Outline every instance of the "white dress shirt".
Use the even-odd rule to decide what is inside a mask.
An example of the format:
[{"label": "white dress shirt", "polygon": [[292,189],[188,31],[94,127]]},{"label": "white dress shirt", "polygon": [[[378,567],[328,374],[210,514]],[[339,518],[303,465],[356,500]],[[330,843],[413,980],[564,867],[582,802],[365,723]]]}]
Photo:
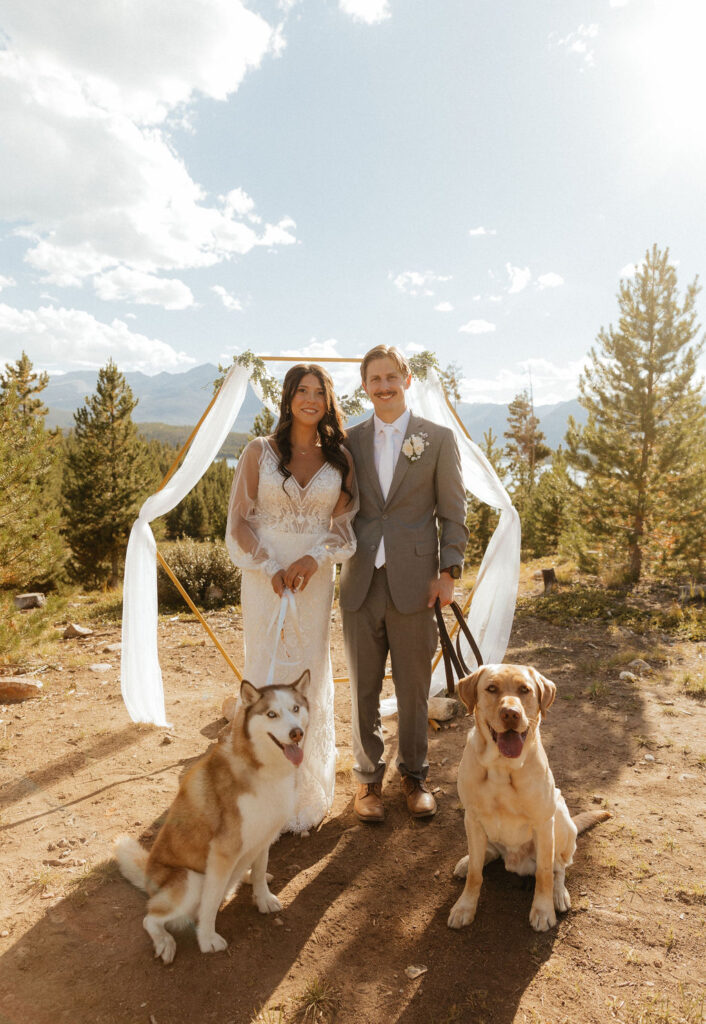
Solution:
[{"label": "white dress shirt", "polygon": [[[393,466],[396,466],[404,440],[411,412],[407,407],[404,412],[391,424],[385,424],[375,413],[373,417],[374,423],[374,453],[375,467],[379,477],[381,457],[385,441],[385,428],[391,429],[393,441]],[[384,539],[382,537],[376,554],[375,563],[376,568],[383,566],[385,561]]]}]

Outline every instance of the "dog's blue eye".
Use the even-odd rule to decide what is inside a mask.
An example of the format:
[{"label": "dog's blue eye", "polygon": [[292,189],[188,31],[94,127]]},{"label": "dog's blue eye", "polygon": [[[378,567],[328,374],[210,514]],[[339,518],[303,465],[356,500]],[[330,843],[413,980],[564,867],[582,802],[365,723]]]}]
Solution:
[{"label": "dog's blue eye", "polygon": [[277,715],[274,711],[271,710],[267,713],[267,717],[272,719],[277,717]]}]

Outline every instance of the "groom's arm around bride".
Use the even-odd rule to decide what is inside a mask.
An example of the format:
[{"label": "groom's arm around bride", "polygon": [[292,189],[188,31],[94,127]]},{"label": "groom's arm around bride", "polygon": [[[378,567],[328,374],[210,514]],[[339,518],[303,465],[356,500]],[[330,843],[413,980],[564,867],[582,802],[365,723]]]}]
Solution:
[{"label": "groom's arm around bride", "polygon": [[432,608],[437,595],[445,605],[453,599],[454,580],[460,574],[467,537],[465,522],[465,492],[454,431],[416,416],[406,405],[406,393],[411,379],[409,367],[399,350],[381,345],[367,353],[361,365],[362,383],[374,406],[374,416],[349,430],[347,444],[355,462],[361,505],[354,526],[357,538],[356,554],[342,569],[340,591],[345,646],[351,682],[354,770],[358,784],[355,809],[362,821],[381,821],[385,815],[380,794],[385,765],[379,703],[388,651],[390,655],[398,708],[398,764],[410,813],[417,817],[432,816],[437,806],[425,783],[427,772],[427,708],[432,658],[438,642]]}]

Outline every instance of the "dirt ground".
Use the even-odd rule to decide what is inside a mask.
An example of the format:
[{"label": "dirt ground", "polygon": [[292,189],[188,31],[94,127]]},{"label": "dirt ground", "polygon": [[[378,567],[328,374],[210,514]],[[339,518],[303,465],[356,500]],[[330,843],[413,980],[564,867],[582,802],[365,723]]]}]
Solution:
[{"label": "dirt ground", "polygon": [[[113,837],[124,830],[149,842],[176,790],[178,777],[217,733],[222,698],[234,688],[228,669],[197,623],[183,616],[160,620],[160,646],[170,731],[131,724],[119,693],[119,652],[103,650],[120,639],[118,626],[96,626],[92,638],[58,643],[57,661],[43,672],[44,697],[0,708],[0,1024],[192,1024],[271,1024],[335,1017],[342,1024],[550,1024],[678,1024],[704,1021],[706,902],[704,869],[706,746],[706,706],[683,694],[679,681],[685,670],[705,667],[699,645],[639,635],[599,622],[560,629],[524,613],[517,618],[506,660],[533,664],[557,683],[558,697],[542,729],[555,778],[573,811],[605,805],[614,817],[583,836],[567,880],[573,907],[550,933],[536,934],[528,924],[532,887],[497,864],[487,867],[477,919],[461,933],[447,929],[446,918],[461,889],[451,870],[464,851],[462,816],[454,782],[469,720],[462,715],[430,736],[431,776],[440,810],[429,822],[411,821],[404,808],[398,777],[390,770],[384,790],[388,818],[382,826],[362,826],[353,815],[348,684],[336,684],[336,714],[339,766],[334,813],[309,837],[283,836],[271,850],[272,887],[285,907],[279,916],[260,916],[246,887],[220,912],[218,929],[231,943],[225,954],[201,955],[192,929],[180,935],[176,960],[169,968],[153,958],[150,940],[141,926],[145,898],[119,875],[109,857]],[[243,654],[239,617],[222,611],[210,614],[209,621],[236,660]],[[636,655],[652,666],[635,681],[618,677]],[[335,675],[345,675],[336,615],[333,651]],[[395,762],[396,719],[386,719],[389,762]],[[404,973],[411,964],[427,968],[414,980]],[[73,621],[81,622],[81,602],[68,610]]]}]

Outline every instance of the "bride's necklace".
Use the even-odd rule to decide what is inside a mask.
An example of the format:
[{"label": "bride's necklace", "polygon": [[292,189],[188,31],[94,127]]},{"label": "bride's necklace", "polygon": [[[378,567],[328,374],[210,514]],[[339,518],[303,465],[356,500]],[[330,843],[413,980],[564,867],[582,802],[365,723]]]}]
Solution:
[{"label": "bride's necklace", "polygon": [[297,453],[303,455],[307,455],[312,454],[317,448],[321,448],[319,443],[315,443],[314,445],[308,448],[304,449],[300,448],[296,448]]}]

